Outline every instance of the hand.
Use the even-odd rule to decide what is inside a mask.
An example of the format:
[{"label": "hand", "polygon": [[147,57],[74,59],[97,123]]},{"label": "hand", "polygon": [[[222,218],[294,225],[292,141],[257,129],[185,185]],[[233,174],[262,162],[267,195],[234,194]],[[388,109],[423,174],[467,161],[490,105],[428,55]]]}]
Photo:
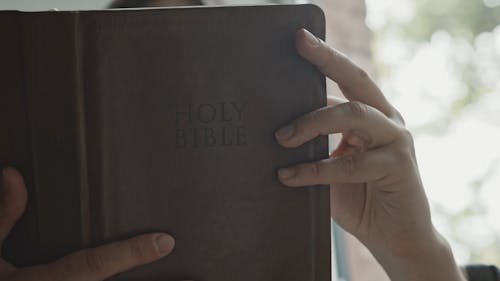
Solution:
[{"label": "hand", "polygon": [[306,30],[302,29],[297,32],[296,43],[299,54],[316,66],[327,76],[336,82],[348,101],[333,98],[329,98],[327,106],[304,115],[276,132],[276,139],[283,146],[289,148],[297,147],[318,136],[342,132],[342,141],[330,158],[311,163],[305,163],[278,170],[279,181],[288,186],[295,187],[318,184],[329,184],[331,188],[331,215],[337,223],[364,243],[382,265],[392,280],[462,280],[459,272],[447,243],[435,230],[431,222],[429,206],[419,174],[411,135],[407,129],[400,114],[387,100],[381,91],[366,73],[345,56],[327,45]]},{"label": "hand", "polygon": [[[0,280],[13,281],[28,281],[32,280],[43,281],[99,281],[110,277],[120,272],[128,270],[134,267],[154,261],[169,254],[174,249],[174,240],[171,236],[161,233],[152,233],[138,236],[131,239],[113,243],[95,248],[78,251],[54,262],[44,265],[22,268],[16,268],[0,257]],[[24,211],[27,199],[27,194],[23,179],[19,172],[12,168],[5,168],[2,172],[2,185],[0,189],[0,247],[15,223]]]}]

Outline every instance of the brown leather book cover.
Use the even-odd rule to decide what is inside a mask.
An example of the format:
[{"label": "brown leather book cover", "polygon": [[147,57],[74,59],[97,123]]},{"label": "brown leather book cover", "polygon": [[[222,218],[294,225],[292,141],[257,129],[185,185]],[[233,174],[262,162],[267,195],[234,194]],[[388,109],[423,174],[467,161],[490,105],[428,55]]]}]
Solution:
[{"label": "brown leather book cover", "polygon": [[330,281],[330,227],[328,186],[318,186],[302,189],[286,188],[279,183],[275,172],[280,167],[327,157],[327,136],[319,137],[295,149],[284,149],[274,139],[274,131],[295,118],[326,104],[325,77],[297,54],[294,43],[296,30],[303,27],[324,38],[324,16],[318,7],[311,5],[278,5],[271,6],[215,7],[24,13],[13,11],[0,12],[0,80],[0,163],[20,168],[26,178],[29,195],[28,209],[4,245],[4,257],[19,266],[48,262],[76,250],[150,231],[165,231],[176,237],[176,247],[172,254],[158,261],[116,276],[112,280],[145,280],[270,281]]}]

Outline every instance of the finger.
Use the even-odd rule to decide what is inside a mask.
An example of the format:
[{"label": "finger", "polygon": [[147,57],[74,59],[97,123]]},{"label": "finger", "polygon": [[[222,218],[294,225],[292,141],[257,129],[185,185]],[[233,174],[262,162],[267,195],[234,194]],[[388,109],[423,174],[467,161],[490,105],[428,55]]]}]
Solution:
[{"label": "finger", "polygon": [[50,276],[49,280],[99,281],[110,277],[116,274],[156,260],[168,254],[173,250],[175,242],[171,236],[161,233],[155,233],[151,234],[145,234],[126,240],[109,244],[95,248],[83,250],[79,251],[43,267],[37,275]]},{"label": "finger", "polygon": [[378,180],[386,176],[396,159],[391,159],[392,154],[379,150],[371,150],[366,152],[346,155],[340,157],[330,158],[314,162],[300,164],[291,167],[283,168],[278,170],[278,178],[285,185],[293,187],[321,184],[346,183],[359,183]]},{"label": "finger", "polygon": [[0,250],[3,242],[16,222],[20,217],[24,211],[27,200],[27,191],[21,174],[14,168],[7,167],[2,170],[2,183],[0,189]]},{"label": "finger", "polygon": [[388,116],[392,115],[392,107],[384,96],[381,91],[368,74],[343,54],[328,45],[323,41],[304,29],[299,29],[296,35],[296,46],[299,54],[312,63],[317,66],[320,71],[337,83],[348,100],[355,101],[359,101],[374,107],[378,109]]},{"label": "finger", "polygon": [[340,142],[338,145],[331,154],[330,157],[336,157],[344,155],[348,153],[358,153],[364,151],[368,147],[365,147],[365,142],[363,139],[356,135],[351,133],[344,133]]},{"label": "finger", "polygon": [[367,105],[357,102],[349,102],[334,106],[327,106],[311,112],[300,117],[288,125],[276,131],[275,136],[278,142],[285,147],[296,147],[320,135],[326,135],[334,133],[348,133],[363,141],[363,145],[367,147],[376,147],[391,142],[395,137],[399,130],[399,125],[389,119],[382,113],[376,109]]}]

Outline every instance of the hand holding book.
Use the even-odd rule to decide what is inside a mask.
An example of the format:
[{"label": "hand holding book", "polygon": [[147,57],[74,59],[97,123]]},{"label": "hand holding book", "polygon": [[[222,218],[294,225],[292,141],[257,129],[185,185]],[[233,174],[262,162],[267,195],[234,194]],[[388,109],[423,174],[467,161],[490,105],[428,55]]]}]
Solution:
[{"label": "hand holding book", "polygon": [[[169,254],[174,249],[174,241],[171,236],[161,233],[151,233],[138,236],[127,240],[116,242],[95,248],[82,250],[69,255],[54,262],[44,265],[21,268],[16,268],[0,257],[0,280],[18,281],[41,280],[66,280],[99,281],[136,266],[151,262]],[[12,168],[3,168],[2,173],[2,182],[0,192],[0,249],[4,240],[13,226],[20,217],[24,211],[27,197],[25,184],[22,177],[18,171]]]},{"label": "hand holding book", "polygon": [[303,29],[297,32],[297,46],[299,53],[317,67],[327,76],[337,83],[348,101],[330,98],[328,106],[306,114],[276,132],[276,138],[282,146],[290,148],[297,147],[320,135],[343,133],[343,138],[339,146],[328,159],[281,169],[278,172],[280,181],[287,186],[295,187],[318,184],[331,184],[331,215],[342,227],[351,233],[367,246],[388,273],[392,280],[463,280],[448,245],[432,225],[428,203],[419,174],[412,138],[400,114],[386,99],[381,91],[365,72],[345,56],[327,45],[307,31]]},{"label": "hand holding book", "polygon": [[[394,280],[459,280],[460,276],[448,246],[434,229],[431,223],[428,204],[418,172],[411,138],[399,113],[384,97],[382,93],[370,78],[347,58],[340,54],[306,31],[301,29],[297,34],[297,49],[302,56],[318,67],[321,71],[339,84],[349,102],[330,99],[330,105],[300,117],[291,125],[277,132],[276,136],[280,144],[290,148],[300,146],[319,135],[342,132],[343,140],[331,158],[312,163],[307,163],[280,170],[279,179],[287,186],[300,186],[318,184],[331,184],[332,216],[340,225],[360,239],[372,252]],[[91,249],[77,252],[47,265],[17,269],[0,259],[0,279],[25,281],[34,279],[81,280],[101,280],[114,274],[157,259],[168,254],[173,248],[173,240],[157,233],[153,233]],[[21,216],[26,202],[26,194],[20,173],[8,168],[4,179],[4,185],[0,197],[0,242],[6,237],[15,221]],[[122,105],[131,112],[149,113],[139,110],[142,103],[133,103],[125,99]],[[221,218],[226,219],[219,225],[226,226],[228,222],[238,226],[239,221],[214,213],[212,218],[216,221]],[[163,236],[167,241],[165,249],[157,248],[152,241]],[[221,215],[230,207],[239,210],[236,201],[226,200]],[[212,233],[220,229],[208,225],[201,234]],[[102,220],[102,228],[112,229],[111,220]],[[270,74],[290,74],[280,69],[270,68]],[[289,55],[278,47],[265,50],[274,50],[277,55]],[[252,47],[246,51],[259,59],[263,53],[254,52]],[[175,264],[176,259],[171,259],[156,270]],[[142,254],[134,257],[130,249],[142,249]],[[116,136],[120,136],[119,126],[110,126],[108,131],[116,129]],[[218,255],[221,264],[233,261]],[[105,64],[110,68],[108,73],[116,73],[113,64]],[[276,273],[263,265],[261,272]],[[151,98],[165,98],[169,96],[151,94]],[[133,93],[124,94],[115,97],[135,97]],[[205,253],[218,254],[216,250],[208,248]],[[86,98],[92,99],[91,94],[102,97],[90,90]],[[142,153],[135,156],[150,155],[152,160],[155,154]],[[138,122],[135,130],[142,132],[142,127]],[[121,158],[117,158],[116,165],[123,165]],[[179,74],[177,70],[170,73],[174,78]],[[249,228],[239,234],[244,235],[254,228]],[[118,185],[105,191],[119,190]],[[184,135],[177,136],[184,145]],[[127,141],[139,134],[128,135]],[[236,239],[235,246],[245,241]],[[101,228],[97,227],[95,232],[100,235]],[[161,16],[162,21],[173,18]],[[310,268],[305,266],[303,272],[307,273]],[[134,142],[125,142],[135,148]],[[267,239],[272,233],[264,232]],[[254,248],[248,247],[245,251],[250,252]],[[264,70],[250,73],[257,75]],[[131,36],[129,30],[123,34]],[[121,107],[110,107],[111,111]],[[232,59],[242,59],[237,55]],[[281,89],[287,84],[279,84]],[[109,117],[109,122],[117,120]],[[57,148],[61,146],[47,143]],[[30,103],[37,106],[36,100]],[[215,177],[218,181],[224,177]],[[276,193],[283,189],[276,188]],[[130,167],[125,165],[123,171]],[[200,70],[199,75],[206,73]],[[282,76],[274,75],[275,79]],[[289,85],[290,80],[284,79]]]}]

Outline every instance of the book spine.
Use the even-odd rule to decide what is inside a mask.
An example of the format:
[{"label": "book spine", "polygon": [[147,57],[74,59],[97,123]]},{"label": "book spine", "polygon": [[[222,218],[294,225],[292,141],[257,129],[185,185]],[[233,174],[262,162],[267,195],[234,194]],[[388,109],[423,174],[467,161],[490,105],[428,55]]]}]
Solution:
[{"label": "book spine", "polygon": [[[329,225],[331,220],[330,215],[330,193],[328,185],[320,185],[309,190],[309,196],[311,212],[310,225],[312,242],[310,247],[311,251],[311,266],[312,268],[310,280],[320,281],[325,280],[331,280],[331,271],[325,271],[324,268],[331,268],[331,252],[317,247],[327,244],[331,244],[331,228],[328,232],[316,230],[323,229],[319,226]],[[311,100],[312,108],[317,109],[327,105],[326,84],[325,76],[316,68],[312,66],[314,74],[313,77],[315,77],[311,91]],[[324,14],[319,7],[312,5],[307,5],[309,8],[309,24],[304,27],[313,32],[321,39],[325,41],[325,21]],[[309,154],[312,161],[318,161],[329,157],[328,152],[328,136],[319,136],[311,142]],[[322,151],[327,152],[322,155]]]},{"label": "book spine", "polygon": [[78,13],[41,12],[43,13],[23,13],[21,26],[22,32],[24,67],[24,76],[28,118],[28,127],[33,163],[36,209],[38,225],[39,251],[43,262],[48,262],[84,246],[86,242],[88,230],[86,199],[86,166],[84,146],[84,132],[81,79],[80,63],[81,59],[78,25]]}]

